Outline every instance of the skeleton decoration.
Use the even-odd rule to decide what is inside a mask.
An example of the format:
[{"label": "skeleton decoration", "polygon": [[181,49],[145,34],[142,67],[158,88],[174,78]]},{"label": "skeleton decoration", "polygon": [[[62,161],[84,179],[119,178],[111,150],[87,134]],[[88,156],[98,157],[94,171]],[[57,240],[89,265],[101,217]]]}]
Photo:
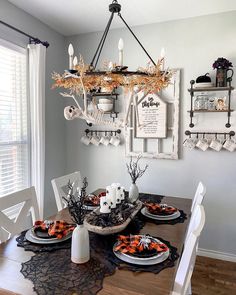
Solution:
[{"label": "skeleton decoration", "polygon": [[[157,92],[169,85],[171,76],[173,74],[171,70],[161,71],[161,66],[164,61],[163,59],[158,61],[157,65],[153,66],[148,65],[145,69],[141,68],[134,72],[129,72],[125,70],[120,70],[119,67],[112,68],[107,65],[104,71],[98,72],[92,71],[89,65],[85,65],[81,56],[80,58],[79,64],[75,66],[73,71],[67,71],[62,75],[53,72],[52,78],[55,80],[53,87],[61,87],[65,89],[69,89],[70,93],[59,93],[64,97],[69,97],[73,99],[76,105],[68,106],[64,109],[64,115],[67,120],[72,120],[76,118],[83,119],[94,125],[106,125],[117,128],[126,127],[129,123],[129,115],[131,111],[131,105],[133,105],[135,115],[138,127],[143,128],[139,122],[138,105],[149,93]],[[97,90],[102,87],[107,88],[107,91],[112,92],[115,88],[122,87],[129,92],[124,120],[118,119],[114,122],[110,120],[104,119],[104,112],[97,107],[96,103],[92,101],[88,109],[88,94],[92,91]],[[79,100],[75,96],[81,97],[83,102],[83,107],[79,104]],[[139,93],[144,93],[139,100]]]}]

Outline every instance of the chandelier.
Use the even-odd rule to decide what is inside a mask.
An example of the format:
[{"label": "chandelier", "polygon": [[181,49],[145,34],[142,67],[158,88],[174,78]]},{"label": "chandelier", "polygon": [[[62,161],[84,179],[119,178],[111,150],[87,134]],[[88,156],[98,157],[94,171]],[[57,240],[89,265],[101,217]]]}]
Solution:
[{"label": "chandelier", "polygon": [[[155,93],[167,87],[170,83],[173,72],[168,69],[164,70],[164,52],[156,64],[144,47],[122,16],[121,13],[121,5],[115,0],[109,6],[109,10],[111,14],[104,32],[93,57],[90,64],[86,64],[81,55],[79,59],[74,55],[74,49],[71,43],[68,48],[69,60],[69,69],[62,74],[54,73],[51,75],[55,82],[52,88],[63,88],[70,92],[59,93],[65,97],[71,97],[77,106],[69,106],[65,108],[64,113],[66,119],[71,120],[75,118],[85,119],[89,123],[97,125],[110,125],[116,127],[125,127],[128,123],[128,116],[131,104],[137,109],[135,113],[138,121],[138,116],[137,105],[150,93]],[[109,31],[113,18],[115,14],[117,14],[146,54],[150,61],[145,68],[138,67],[136,71],[129,71],[128,66],[123,65],[123,50],[124,44],[122,39],[119,40],[118,48],[119,50],[119,63],[108,62],[104,62],[102,68],[98,70],[97,65]],[[129,96],[127,104],[125,119],[114,122],[110,121],[104,119],[104,112],[98,108],[94,100],[89,103],[89,95],[95,93],[99,92],[104,89],[108,92],[112,93],[115,89],[121,87],[127,92],[129,92]],[[142,99],[138,101],[138,94],[142,92]],[[83,103],[83,107],[78,103],[81,96]]]}]

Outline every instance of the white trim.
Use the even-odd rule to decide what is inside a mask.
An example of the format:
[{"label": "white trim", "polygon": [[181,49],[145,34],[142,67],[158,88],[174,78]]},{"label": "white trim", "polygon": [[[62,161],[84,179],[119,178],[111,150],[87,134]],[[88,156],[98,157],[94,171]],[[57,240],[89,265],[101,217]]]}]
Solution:
[{"label": "white trim", "polygon": [[236,256],[235,254],[223,252],[211,250],[199,248],[198,251],[198,256],[202,256],[216,259],[228,261],[232,262],[236,262]]},{"label": "white trim", "polygon": [[10,42],[4,39],[0,38],[0,45],[14,51],[18,51],[17,52],[22,54],[26,54],[27,48],[25,48],[15,44],[15,43]]}]

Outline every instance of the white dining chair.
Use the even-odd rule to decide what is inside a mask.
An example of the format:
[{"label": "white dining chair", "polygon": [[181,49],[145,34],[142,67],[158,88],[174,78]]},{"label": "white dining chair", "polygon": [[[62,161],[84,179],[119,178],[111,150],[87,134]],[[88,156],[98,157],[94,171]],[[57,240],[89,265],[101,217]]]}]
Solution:
[{"label": "white dining chair", "polygon": [[[5,196],[0,198],[0,238],[2,243],[11,237],[11,236],[19,233],[24,230],[29,226],[27,216],[31,215],[32,220],[30,221],[33,223],[39,219],[39,211],[36,193],[34,186]],[[14,212],[14,214],[10,214],[10,212]]]},{"label": "white dining chair", "polygon": [[197,189],[195,193],[194,199],[193,199],[191,208],[191,212],[193,212],[195,207],[198,205],[201,205],[204,198],[206,194],[206,188],[204,184],[200,181],[198,185]]},{"label": "white dining chair", "polygon": [[81,187],[82,183],[80,171],[76,171],[76,172],[53,179],[51,181],[54,192],[56,203],[58,211],[59,211],[66,207],[66,204],[64,200],[63,199],[66,195],[66,190],[68,182],[74,183],[74,187]]},{"label": "white dining chair", "polygon": [[203,205],[197,205],[196,209],[196,216],[194,224],[184,246],[184,250],[178,267],[175,279],[172,295],[188,295],[192,294],[191,291],[191,279],[195,264],[199,238],[205,223],[205,213]]}]

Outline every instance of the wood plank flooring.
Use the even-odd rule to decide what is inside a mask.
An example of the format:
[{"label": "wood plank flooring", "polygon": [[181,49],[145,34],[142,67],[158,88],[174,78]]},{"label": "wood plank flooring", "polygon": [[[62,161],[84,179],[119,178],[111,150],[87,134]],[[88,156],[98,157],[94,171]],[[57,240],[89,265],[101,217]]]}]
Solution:
[{"label": "wood plank flooring", "polygon": [[197,258],[195,267],[192,279],[192,291],[193,295],[236,295],[236,263],[219,260],[214,259],[205,257],[198,256]]}]

